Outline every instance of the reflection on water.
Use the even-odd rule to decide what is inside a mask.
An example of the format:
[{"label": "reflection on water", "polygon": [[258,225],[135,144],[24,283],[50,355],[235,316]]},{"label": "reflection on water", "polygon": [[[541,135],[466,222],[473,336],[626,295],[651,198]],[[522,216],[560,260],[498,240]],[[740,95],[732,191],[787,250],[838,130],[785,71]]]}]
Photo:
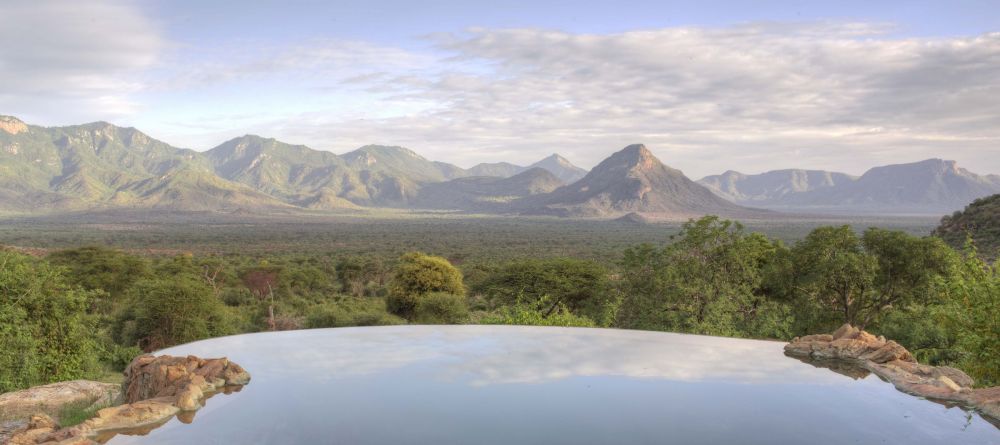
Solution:
[{"label": "reflection on water", "polygon": [[876,378],[841,369],[831,372],[782,355],[782,343],[635,331],[497,326],[406,326],[398,327],[333,329],[242,335],[198,342],[162,351],[171,355],[226,356],[245,367],[254,376],[253,384],[238,394],[212,399],[189,426],[176,419],[143,437],[116,436],[109,443],[348,443],[371,444],[422,443],[769,443],[1000,443],[1000,431],[977,416],[902,394]]}]

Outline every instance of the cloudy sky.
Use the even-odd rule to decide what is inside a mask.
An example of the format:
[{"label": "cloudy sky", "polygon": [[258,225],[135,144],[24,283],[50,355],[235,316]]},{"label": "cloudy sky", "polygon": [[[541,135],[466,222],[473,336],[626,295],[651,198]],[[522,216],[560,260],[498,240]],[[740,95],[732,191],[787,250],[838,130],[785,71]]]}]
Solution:
[{"label": "cloudy sky", "polygon": [[627,143],[643,142],[666,163],[696,177],[732,169],[750,173],[789,167],[826,169],[858,174],[871,166],[942,157],[981,173],[1000,173],[1000,8],[995,1],[899,2],[588,1],[368,0],[364,2],[306,1],[109,1],[0,0],[0,112],[40,125],[61,125],[104,120],[138,129],[174,145],[202,150],[248,132],[341,153],[368,143],[404,145],[430,158],[464,166],[493,161],[529,163],[555,151],[588,169]]}]

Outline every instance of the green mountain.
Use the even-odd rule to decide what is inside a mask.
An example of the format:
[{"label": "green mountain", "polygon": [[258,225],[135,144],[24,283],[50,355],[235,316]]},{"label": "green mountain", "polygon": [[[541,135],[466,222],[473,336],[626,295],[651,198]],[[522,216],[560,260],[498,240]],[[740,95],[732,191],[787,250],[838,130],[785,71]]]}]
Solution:
[{"label": "green mountain", "polygon": [[350,208],[355,206],[355,202],[367,203],[371,201],[370,191],[343,159],[330,152],[314,150],[303,145],[292,145],[268,138],[252,135],[247,135],[229,140],[205,153],[216,173],[222,178],[249,186],[255,190],[275,197],[285,202],[303,207],[317,209]]},{"label": "green mountain", "polygon": [[506,162],[498,162],[496,163],[480,163],[466,170],[469,176],[488,176],[505,178],[513,176],[526,170],[528,168]]},{"label": "green mountain", "polygon": [[281,207],[281,203],[273,198],[217,177],[207,159],[195,151],[173,147],[132,128],[122,128],[103,122],[63,127],[43,127],[28,125],[13,117],[5,116],[0,118],[0,195],[6,198],[0,204],[1,210],[62,210],[114,206],[160,207],[201,209],[207,208],[222,209],[227,208],[226,199],[256,207]]},{"label": "green mountain", "polygon": [[933,235],[940,237],[955,248],[963,248],[967,239],[971,238],[980,255],[990,261],[994,260],[1000,256],[1000,194],[996,194],[973,201],[962,210],[943,217],[939,226],[933,231]]}]

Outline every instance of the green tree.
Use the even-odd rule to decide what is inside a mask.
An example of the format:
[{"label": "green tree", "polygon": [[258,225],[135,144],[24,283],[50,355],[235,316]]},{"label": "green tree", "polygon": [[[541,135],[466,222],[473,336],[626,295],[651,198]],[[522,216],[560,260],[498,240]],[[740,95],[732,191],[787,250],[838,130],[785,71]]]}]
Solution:
[{"label": "green tree", "polygon": [[143,280],[133,286],[131,303],[128,309],[120,317],[117,336],[122,344],[135,345],[148,351],[197,340],[231,333],[229,318],[225,307],[215,295],[210,287],[197,275],[189,273],[180,273],[176,275]]},{"label": "green tree", "polygon": [[95,326],[93,318],[86,313],[95,292],[68,285],[61,269],[50,266],[47,262],[8,251],[0,251],[0,392],[53,381],[83,378],[97,369],[96,357],[99,351],[98,343],[93,336]]},{"label": "green tree", "polygon": [[762,272],[779,247],[759,233],[746,233],[741,224],[710,215],[684,224],[675,242],[661,249],[646,245],[628,249],[624,255],[621,285],[623,298],[617,321],[621,327],[731,336],[747,335],[787,337],[787,311],[778,303],[768,300],[761,294]]},{"label": "green tree", "polygon": [[978,257],[976,251],[970,244],[967,248],[967,255],[957,268],[957,273],[946,280],[939,280],[936,285],[944,297],[944,303],[938,310],[938,317],[955,336],[955,346],[959,355],[958,366],[977,380],[979,385],[988,386],[1000,384],[1000,311],[1000,265],[995,264],[991,266]]},{"label": "green tree", "polygon": [[387,307],[390,312],[412,320],[413,312],[420,298],[432,292],[443,292],[461,296],[465,296],[465,288],[463,284],[461,272],[446,259],[415,252],[403,254],[395,270],[395,274],[389,284],[389,295],[387,299]]},{"label": "green tree", "polygon": [[518,301],[530,302],[547,301],[547,307],[542,308],[543,314],[552,313],[561,305],[576,314],[585,316],[594,320],[611,322],[611,318],[608,309],[614,305],[614,295],[611,289],[608,271],[596,262],[569,258],[556,258],[552,259],[528,259],[509,262],[493,273],[475,289],[494,302],[494,306],[512,305]]},{"label": "green tree", "polygon": [[[58,251],[46,256],[50,263],[66,268],[65,278],[69,283],[78,285],[89,290],[98,290],[106,292],[112,301],[121,299],[132,284],[150,274],[150,266],[147,260],[118,250],[93,246]],[[111,307],[105,307],[106,311]]]},{"label": "green tree", "polygon": [[914,304],[925,304],[933,298],[930,286],[933,281],[947,274],[954,260],[953,252],[938,239],[915,237],[899,231],[889,231],[873,228],[860,237],[849,226],[817,228],[791,249],[789,266],[782,281],[788,285],[786,292],[796,304],[798,315],[805,325],[827,329],[842,323],[850,323],[861,328],[877,322],[886,311]]}]

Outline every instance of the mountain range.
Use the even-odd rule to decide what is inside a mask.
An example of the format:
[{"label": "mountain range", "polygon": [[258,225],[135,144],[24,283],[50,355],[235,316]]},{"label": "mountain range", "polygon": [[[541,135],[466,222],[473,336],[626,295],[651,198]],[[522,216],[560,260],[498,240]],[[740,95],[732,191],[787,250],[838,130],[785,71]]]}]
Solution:
[{"label": "mountain range", "polygon": [[842,173],[813,170],[777,170],[755,175],[748,175],[733,171],[700,179],[698,182],[729,201],[743,205],[781,210],[830,213],[866,213],[873,214],[896,213],[948,213],[961,208],[976,199],[1000,192],[1000,175],[980,175],[959,167],[954,160],[929,159],[918,162],[874,167],[858,177]]},{"label": "mountain range", "polygon": [[503,162],[479,165],[466,169],[451,164],[429,160],[404,147],[369,145],[341,155],[253,135],[236,137],[204,152],[170,146],[133,128],[123,128],[105,122],[59,127],[34,126],[9,116],[0,116],[0,212],[19,213],[128,208],[257,212],[306,210],[335,211],[380,207],[494,213],[613,218],[631,214],[655,217],[687,217],[710,213],[728,216],[767,215],[766,211],[747,207],[789,210],[846,209],[918,209],[931,211],[959,208],[976,198],[1000,191],[1000,176],[979,176],[957,167],[952,161],[930,160],[918,163],[874,168],[860,177],[823,171],[785,170],[750,176],[731,171],[695,182],[660,161],[642,144],[631,145],[611,155],[588,173],[556,153],[526,167]]}]

